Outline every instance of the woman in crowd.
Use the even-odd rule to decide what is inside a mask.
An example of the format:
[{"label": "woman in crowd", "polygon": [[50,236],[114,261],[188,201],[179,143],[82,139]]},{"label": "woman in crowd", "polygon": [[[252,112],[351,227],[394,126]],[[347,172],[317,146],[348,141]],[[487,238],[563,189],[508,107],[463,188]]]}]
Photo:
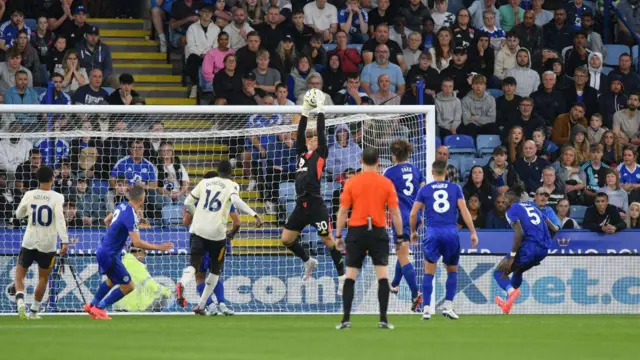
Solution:
[{"label": "woman in crowd", "polygon": [[488,213],[493,207],[495,199],[498,193],[496,189],[491,184],[489,180],[485,175],[482,167],[478,165],[472,167],[466,183],[463,188],[463,192],[466,198],[473,194],[477,195],[480,201],[483,214],[484,213]]},{"label": "woman in crowd", "polygon": [[293,40],[290,36],[285,36],[283,40],[279,44],[276,50],[277,55],[281,65],[282,70],[282,81],[284,82],[294,66],[295,66],[298,55]]},{"label": "woman in crowd", "polygon": [[444,28],[440,29],[437,33],[435,38],[434,47],[429,49],[429,53],[431,54],[432,58],[432,62],[431,66],[440,72],[449,66],[454,48],[453,37],[453,33],[450,28]]},{"label": "woman in crowd", "polygon": [[607,169],[606,172],[605,182],[605,186],[600,189],[600,191],[606,193],[609,198],[609,204],[617,207],[620,213],[621,218],[624,220],[626,219],[626,215],[629,210],[629,197],[626,191],[620,187],[620,177],[619,172],[615,169]]},{"label": "woman in crowd", "polygon": [[568,230],[576,229],[580,229],[580,227],[577,222],[577,221],[570,217],[570,204],[568,199],[563,199],[558,202],[556,207],[556,211],[559,219],[561,223],[561,229]]},{"label": "woman in crowd", "polygon": [[536,145],[537,151],[536,156],[544,158],[550,163],[556,162],[558,155],[558,146],[554,143],[546,138],[545,130],[542,128],[537,128],[532,134],[532,139]]},{"label": "woman in crowd", "polygon": [[586,178],[584,172],[580,172],[580,166],[577,160],[576,151],[572,146],[567,146],[562,149],[560,158],[554,163],[552,165],[556,173],[557,180],[560,184],[565,186],[565,191],[571,204],[578,204],[582,203],[582,192],[585,187]]},{"label": "woman in crowd", "polygon": [[456,22],[452,28],[454,39],[455,47],[462,47],[467,48],[472,45],[474,38],[474,34],[475,30],[470,26],[470,22],[471,18],[470,13],[467,8],[463,8],[458,11],[456,18]]},{"label": "woman in crowd", "polygon": [[295,68],[291,72],[287,78],[286,84],[287,84],[289,94],[288,96],[290,100],[296,102],[298,98],[308,90],[307,79],[310,75],[315,74],[321,76],[311,67],[312,61],[307,55],[300,55],[297,59]]},{"label": "woman in crowd", "polygon": [[589,143],[587,137],[587,132],[585,128],[581,125],[578,124],[573,126],[571,130],[570,142],[572,147],[576,150],[576,160],[580,165],[589,160],[590,159],[589,150]]},{"label": "woman in crowd", "polygon": [[160,146],[159,151],[158,182],[158,186],[157,191],[161,194],[169,196],[174,203],[182,203],[186,198],[189,188],[189,176],[184,166],[176,161],[175,155],[172,143],[168,142],[163,142]]},{"label": "woman in crowd", "polygon": [[[479,229],[484,228],[485,223],[485,219],[484,212],[481,208],[480,198],[479,200],[478,194],[474,193],[466,197],[467,199],[467,206],[471,215],[475,229]],[[461,216],[458,216],[458,229],[467,229],[466,225]]]},{"label": "woman in crowd", "polygon": [[80,68],[79,64],[78,53],[72,49],[67,51],[63,60],[63,65],[62,69],[56,69],[57,72],[64,76],[62,87],[63,85],[62,92],[74,92],[79,87],[88,83],[88,76],[85,68]]},{"label": "woman in crowd", "polygon": [[323,88],[322,90],[333,98],[338,91],[342,89],[346,80],[346,75],[341,68],[340,58],[338,54],[332,54],[329,58],[329,66],[321,73],[323,81]]},{"label": "woman in crowd", "polygon": [[640,203],[638,202],[632,202],[629,207],[629,228],[632,229],[640,229]]},{"label": "woman in crowd", "polygon": [[229,47],[229,35],[225,32],[220,32],[217,37],[218,46],[208,51],[205,56],[202,63],[202,74],[206,83],[212,83],[215,77],[215,74],[225,68],[225,57],[230,54],[234,54],[234,50]]},{"label": "woman in crowd", "polygon": [[251,26],[254,26],[262,23],[264,19],[265,15],[264,11],[262,7],[261,1],[255,0],[245,0],[242,6],[247,16],[247,20]]},{"label": "woman in crowd", "polygon": [[213,82],[213,87],[216,100],[216,104],[225,104],[226,102],[225,97],[230,93],[236,90],[240,90],[242,87],[242,74],[236,71],[237,63],[237,59],[235,55],[231,54],[227,54],[224,58],[224,68],[216,73]]},{"label": "woman in crowd", "polygon": [[619,143],[618,138],[613,131],[607,130],[603,135],[600,141],[604,148],[602,161],[610,166],[616,166],[622,162],[622,157],[623,153],[621,144]]},{"label": "woman in crowd", "polygon": [[505,146],[507,150],[508,157],[507,159],[509,163],[513,164],[518,158],[522,157],[522,152],[525,139],[523,129],[519,126],[513,126],[509,131],[508,137],[505,142]]}]

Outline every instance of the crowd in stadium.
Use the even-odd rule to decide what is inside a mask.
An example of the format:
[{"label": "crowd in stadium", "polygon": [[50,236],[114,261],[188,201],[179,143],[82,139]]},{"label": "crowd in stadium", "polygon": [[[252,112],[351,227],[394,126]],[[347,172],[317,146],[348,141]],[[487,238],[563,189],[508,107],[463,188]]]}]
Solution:
[{"label": "crowd in stadium", "polygon": [[[640,145],[640,78],[631,53],[621,53],[612,68],[605,68],[602,11],[589,1],[537,0],[530,1],[460,0],[331,0],[225,0],[152,0],[151,17],[161,52],[183,52],[185,80],[192,86],[189,97],[196,97],[200,88],[212,88],[211,105],[298,105],[309,88],[323,89],[327,105],[387,105],[416,104],[422,94],[424,104],[435,105],[439,140],[446,145],[448,135],[468,135],[475,140],[487,134],[500,138],[499,144],[470,169],[460,169],[465,158],[449,162],[449,180],[461,183],[477,228],[508,228],[502,193],[520,182],[534,201],[555,208],[564,228],[578,228],[569,211],[571,206],[587,206],[584,226],[600,232],[599,221],[609,216],[618,228],[640,228],[640,173],[635,146]],[[160,218],[163,205],[183,202],[189,188],[189,174],[174,156],[171,142],[83,137],[69,142],[59,139],[52,147],[48,142],[14,138],[0,140],[0,204],[7,224],[22,193],[37,186],[34,174],[40,164],[53,162],[57,169],[56,188],[69,197],[66,206],[69,226],[96,226],[126,193],[127,184],[143,183],[150,193],[146,218]],[[133,75],[114,73],[109,46],[100,40],[100,28],[91,25],[83,1],[55,0],[46,14],[28,14],[4,0],[0,2],[0,48],[5,59],[0,65],[0,101],[6,104],[146,104],[136,91]],[[231,155],[249,178],[248,190],[260,190],[266,213],[278,213],[277,183],[291,180],[295,173],[295,145],[288,134],[239,139]],[[331,146],[327,165],[328,181],[342,182],[359,168],[363,129],[340,126],[330,130]],[[632,0],[621,0],[617,6],[632,30],[618,23],[611,34],[619,44],[634,45],[634,34],[640,34],[640,17]],[[134,130],[127,119],[81,119],[71,125],[66,115],[53,118],[55,130],[74,128],[121,131]],[[42,119],[4,116],[3,130],[18,133]],[[282,115],[250,117],[247,127],[265,127],[285,124]],[[136,121],[137,130],[164,131],[163,123]],[[108,192],[94,192],[93,179],[109,182]],[[50,81],[55,83],[53,94],[34,90]],[[448,147],[437,148],[437,159],[450,159]],[[25,16],[37,19],[37,29],[25,27]],[[418,83],[424,83],[424,93],[418,94]],[[104,88],[108,86],[118,88],[110,95]]]}]

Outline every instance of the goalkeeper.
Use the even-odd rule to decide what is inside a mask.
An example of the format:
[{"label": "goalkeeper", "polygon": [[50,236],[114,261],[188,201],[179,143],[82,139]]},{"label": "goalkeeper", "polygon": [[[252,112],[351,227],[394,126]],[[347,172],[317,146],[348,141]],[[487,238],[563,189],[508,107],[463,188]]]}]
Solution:
[{"label": "goalkeeper", "polygon": [[[338,288],[338,294],[341,295],[345,279],[345,271],[343,258],[332,235],[331,222],[328,211],[321,195],[321,179],[323,174],[328,153],[327,141],[325,133],[324,95],[321,90],[311,89],[305,94],[302,114],[297,131],[296,148],[298,159],[295,181],[296,197],[296,205],[285,225],[282,234],[282,243],[304,262],[304,280],[308,279],[319,262],[310,257],[298,240],[301,231],[308,225],[315,227],[319,236],[328,248],[338,274],[339,283]],[[311,130],[307,131],[307,122],[313,108],[317,116],[317,122],[316,131]]]}]

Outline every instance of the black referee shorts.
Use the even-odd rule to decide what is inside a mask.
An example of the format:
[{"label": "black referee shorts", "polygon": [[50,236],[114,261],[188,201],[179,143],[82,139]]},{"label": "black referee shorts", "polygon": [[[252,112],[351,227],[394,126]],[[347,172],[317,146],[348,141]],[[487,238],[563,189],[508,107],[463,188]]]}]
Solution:
[{"label": "black referee shorts", "polygon": [[52,252],[46,253],[33,249],[27,249],[22,247],[20,251],[18,260],[18,264],[27,270],[35,261],[38,265],[40,269],[51,269],[55,262],[55,258],[56,252]]},{"label": "black referee shorts", "polygon": [[[195,234],[191,234],[190,239],[190,250],[192,259],[197,259],[200,263],[207,253],[209,256],[209,271],[219,276],[223,265],[226,252],[226,240],[213,241],[201,237]],[[199,267],[194,266],[197,270]]]},{"label": "black referee shorts", "polygon": [[310,197],[311,198],[300,199],[296,201],[296,206],[284,227],[285,229],[293,231],[300,232],[308,225],[315,227],[319,236],[328,236],[332,231],[330,218],[329,217],[327,208],[322,198]]},{"label": "black referee shorts", "polygon": [[349,267],[361,269],[365,258],[368,254],[371,258],[374,266],[384,266],[388,265],[389,251],[389,244],[388,235],[385,228],[379,227],[373,227],[370,231],[366,225],[358,227],[349,227],[346,239],[346,266]]}]

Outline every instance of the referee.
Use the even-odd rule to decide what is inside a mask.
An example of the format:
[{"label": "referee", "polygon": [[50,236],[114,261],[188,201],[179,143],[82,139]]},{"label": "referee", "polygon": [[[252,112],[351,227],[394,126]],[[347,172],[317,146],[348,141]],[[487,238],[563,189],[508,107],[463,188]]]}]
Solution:
[{"label": "referee", "polygon": [[346,263],[347,267],[346,276],[343,292],[343,320],[335,329],[342,329],[351,328],[350,315],[354,294],[355,281],[368,253],[375,267],[378,280],[378,297],[380,308],[380,315],[379,328],[388,329],[395,328],[387,321],[387,311],[390,291],[388,279],[388,271],[389,243],[386,228],[386,208],[391,211],[393,223],[398,239],[404,239],[402,220],[398,204],[398,198],[393,185],[389,179],[379,174],[377,170],[379,159],[378,151],[373,148],[366,148],[362,154],[363,171],[359,174],[347,181],[340,199],[340,207],[338,213],[336,239],[340,241],[343,228],[346,223],[348,211],[352,209],[346,241]]}]

